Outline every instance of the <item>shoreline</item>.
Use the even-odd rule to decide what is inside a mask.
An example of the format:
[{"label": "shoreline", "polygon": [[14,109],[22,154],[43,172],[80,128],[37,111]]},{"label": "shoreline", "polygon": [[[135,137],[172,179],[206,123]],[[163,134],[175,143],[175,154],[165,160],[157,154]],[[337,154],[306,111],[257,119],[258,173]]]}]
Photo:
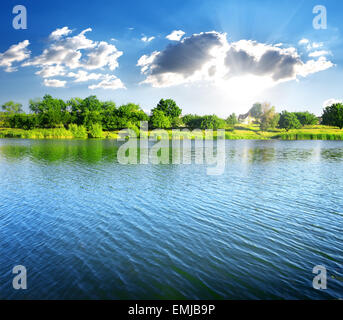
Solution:
[{"label": "shoreline", "polygon": [[[343,131],[337,128],[318,125],[300,129],[296,129],[287,131],[278,129],[270,131],[262,131],[252,126],[237,125],[234,129],[225,130],[225,140],[330,140],[343,141]],[[78,140],[98,139],[99,140],[118,140],[119,136],[118,131],[102,131],[102,137],[96,138],[92,138],[88,136],[84,137],[77,137],[71,131],[64,128],[44,129],[35,129],[29,130],[10,128],[0,128],[0,138],[35,139],[33,140],[42,139],[46,140],[53,139]],[[178,133],[180,139],[189,139],[194,140],[200,138],[199,133],[195,134],[191,132],[182,132]],[[172,138],[172,130],[170,129],[165,131],[167,132],[171,141]],[[212,138],[217,139],[217,133],[214,129]],[[149,137],[153,131],[149,130]],[[186,128],[175,129],[178,130],[182,130]]]}]

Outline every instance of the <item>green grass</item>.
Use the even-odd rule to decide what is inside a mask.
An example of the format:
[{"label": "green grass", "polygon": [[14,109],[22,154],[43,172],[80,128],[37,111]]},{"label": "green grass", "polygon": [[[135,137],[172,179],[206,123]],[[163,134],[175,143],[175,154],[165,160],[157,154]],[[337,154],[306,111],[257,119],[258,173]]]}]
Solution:
[{"label": "green grass", "polygon": [[[261,131],[257,125],[245,125],[239,124],[234,127],[225,131],[225,138],[229,140],[238,140],[242,139],[253,140],[267,140],[271,139],[288,140],[343,140],[343,131],[338,128],[318,125],[314,126],[308,126],[301,129],[286,131],[281,129],[277,129],[265,131]],[[46,129],[38,129],[28,130],[8,128],[0,128],[0,138],[13,138],[36,139],[84,139],[88,137],[88,133],[85,128],[81,126],[82,127],[72,127],[68,130],[64,128]],[[203,137],[204,131],[196,133],[192,132],[181,132],[177,134],[181,139],[198,139]],[[112,132],[104,131],[102,135],[102,139],[117,139],[119,136],[117,131]],[[172,130],[167,130],[170,139],[171,138]],[[214,130],[214,138],[217,138],[217,134]]]},{"label": "green grass", "polygon": [[10,128],[8,129],[0,129],[0,138],[13,138],[36,139],[73,139],[74,137],[71,131],[67,130],[63,128],[49,129],[35,129],[31,130],[15,129]]},{"label": "green grass", "polygon": [[338,128],[334,127],[315,125],[317,126],[307,126],[301,129],[287,131],[280,131],[280,133],[276,134],[274,138],[284,140],[343,140],[343,131]]}]

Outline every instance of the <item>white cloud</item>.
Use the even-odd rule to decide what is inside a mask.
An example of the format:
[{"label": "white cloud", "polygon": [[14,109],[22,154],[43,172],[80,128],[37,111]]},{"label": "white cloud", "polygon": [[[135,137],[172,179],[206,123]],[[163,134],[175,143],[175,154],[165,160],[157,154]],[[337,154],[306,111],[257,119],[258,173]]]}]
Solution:
[{"label": "white cloud", "polygon": [[[41,55],[37,56],[23,64],[23,66],[38,66],[42,67],[54,65],[61,65],[73,69],[81,67],[82,65],[81,59],[82,55],[80,50],[90,50],[96,47],[97,43],[85,37],[85,33],[91,31],[91,29],[86,29],[79,34],[75,36],[71,37],[64,37],[51,42],[53,43],[46,49],[45,49]],[[50,37],[55,31],[50,35]]]},{"label": "white cloud", "polygon": [[322,50],[317,50],[319,51],[314,51],[309,54],[309,57],[318,57],[326,55],[330,55],[331,53],[330,51]]},{"label": "white cloud", "polygon": [[141,72],[144,73],[145,73],[153,62],[155,58],[160,52],[156,51],[154,51],[150,56],[146,55],[141,56],[137,63],[137,66],[141,67]]},{"label": "white cloud", "polygon": [[146,75],[146,79],[142,83],[150,84],[154,87],[164,87],[186,83],[201,82],[205,81],[220,84],[233,82],[229,79],[240,79],[244,82],[244,77],[249,78],[249,82],[257,82],[259,78],[269,85],[273,85],[284,81],[295,80],[299,76],[305,77],[310,74],[325,70],[333,66],[333,63],[322,56],[315,60],[303,61],[294,47],[282,48],[282,44],[272,45],[249,40],[241,40],[236,42],[228,43],[226,34],[213,31],[192,35],[175,44],[169,45],[162,51],[156,51],[149,55],[144,55],[139,59],[137,64],[141,69],[141,73]]},{"label": "white cloud", "polygon": [[36,74],[44,78],[48,78],[58,76],[64,76],[65,74],[65,69],[63,66],[59,65],[49,66],[45,66],[40,70],[35,73]]},{"label": "white cloud", "polygon": [[95,48],[93,49],[87,54],[88,58],[85,62],[81,64],[84,68],[92,70],[108,66],[111,71],[117,68],[119,64],[118,65],[117,59],[122,56],[123,52],[117,50],[117,48],[113,45],[103,41],[102,41],[97,44]]},{"label": "white cloud", "polygon": [[297,43],[300,45],[305,45],[309,43],[309,39],[304,38],[302,39]]},{"label": "white cloud", "polygon": [[174,30],[172,33],[166,36],[167,39],[173,41],[180,41],[183,36],[184,34],[185,36],[185,32],[181,30]]},{"label": "white cloud", "polygon": [[66,83],[66,81],[59,80],[55,79],[44,79],[44,80],[43,84],[47,87],[65,87]]},{"label": "white cloud", "polygon": [[105,75],[100,73],[88,73],[88,72],[83,70],[79,70],[77,73],[71,72],[68,73],[67,76],[73,78],[75,78],[74,82],[86,82],[92,80],[98,80],[102,78],[107,75]]},{"label": "white cloud", "polygon": [[143,36],[141,39],[141,41],[146,42],[150,42],[156,38],[153,36],[149,37]]},{"label": "white cloud", "polygon": [[24,60],[29,58],[31,53],[27,48],[28,47],[30,43],[27,39],[17,44],[11,46],[8,50],[3,53],[0,53],[0,67],[5,67],[5,71],[8,72],[13,72],[17,70],[17,68],[12,65],[16,62],[20,62]]},{"label": "white cloud", "polygon": [[326,70],[334,66],[332,62],[328,60],[324,57],[321,57],[317,60],[310,60],[305,63],[303,63],[299,66],[297,70],[298,74],[304,77],[305,77],[311,74]]},{"label": "white cloud", "polygon": [[72,33],[72,29],[71,31],[68,27],[62,27],[64,28],[57,29],[50,34],[49,38],[52,40],[57,40],[71,33]]},{"label": "white cloud", "polygon": [[[42,54],[23,64],[23,66],[38,66],[42,67],[58,65],[73,69],[82,67],[88,69],[95,69],[107,66],[113,71],[118,65],[117,59],[123,54],[122,52],[117,50],[115,46],[104,41],[96,42],[86,38],[85,33],[89,32],[93,29],[89,28],[76,35],[77,36],[60,38],[52,43],[48,48],[44,50]],[[85,50],[87,59],[82,59],[83,57],[81,50]],[[55,30],[50,36],[54,34]]]},{"label": "white cloud", "polygon": [[313,42],[309,48],[313,49],[317,49],[323,47],[324,44],[322,42],[318,43],[317,42]]},{"label": "white cloud", "polygon": [[343,103],[343,101],[339,99],[332,98],[330,99],[329,99],[323,102],[323,106],[322,104],[323,108],[324,108],[328,106],[330,106],[337,103]]},{"label": "white cloud", "polygon": [[[91,32],[92,28],[87,28],[80,33],[74,36],[69,35],[73,32],[67,27],[55,30],[51,33],[49,37],[50,42],[47,48],[39,55],[23,63],[22,66],[36,66],[41,69],[35,73],[44,78],[49,78],[59,76],[74,78],[74,82],[84,82],[92,80],[97,80],[104,79],[104,81],[109,81],[106,74],[98,73],[89,73],[85,70],[103,69],[107,68],[112,71],[118,67],[118,58],[124,54],[113,45],[104,41],[94,41],[86,37],[86,33]],[[54,79],[50,81],[46,79],[43,83],[48,86],[64,87],[67,82],[65,79],[64,81]],[[72,70],[80,69],[76,72]]]},{"label": "white cloud", "polygon": [[106,75],[104,80],[103,80],[97,84],[93,85],[90,85],[88,88],[92,90],[100,88],[110,90],[125,89],[125,87],[121,80],[115,76],[113,75]]},{"label": "white cloud", "polygon": [[309,51],[315,50],[323,47],[324,45],[324,43],[322,42],[312,42],[308,39],[304,38],[297,43],[300,45],[306,46],[306,50]]}]

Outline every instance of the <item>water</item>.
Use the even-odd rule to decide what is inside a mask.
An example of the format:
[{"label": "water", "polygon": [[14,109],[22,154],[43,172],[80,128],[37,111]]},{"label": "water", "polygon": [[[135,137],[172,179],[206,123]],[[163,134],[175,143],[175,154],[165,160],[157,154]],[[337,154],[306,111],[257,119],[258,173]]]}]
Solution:
[{"label": "water", "polygon": [[[7,299],[332,299],[343,298],[343,241],[342,237],[343,199],[343,142],[335,141],[226,141],[226,170],[221,176],[207,176],[205,165],[121,165],[116,160],[117,143],[109,141],[38,141],[6,139],[0,142],[0,298]],[[12,289],[12,268],[16,265],[25,265],[28,273],[28,288],[25,292]],[[312,268],[317,265],[325,265],[328,275],[327,290],[314,290]]]}]

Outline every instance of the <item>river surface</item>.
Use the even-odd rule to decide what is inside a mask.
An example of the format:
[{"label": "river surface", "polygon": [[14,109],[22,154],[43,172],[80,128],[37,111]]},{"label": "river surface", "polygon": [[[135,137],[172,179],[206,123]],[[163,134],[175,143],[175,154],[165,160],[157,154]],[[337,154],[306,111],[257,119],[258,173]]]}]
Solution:
[{"label": "river surface", "polygon": [[[343,297],[343,141],[226,141],[225,171],[220,175],[206,175],[207,166],[199,164],[123,165],[116,160],[118,142],[90,140],[85,141],[0,139],[0,299],[338,299]],[[17,265],[25,266],[27,271],[27,289],[18,291],[12,288],[12,268]],[[313,289],[313,268],[318,265],[325,266],[327,271],[327,290]]]}]

